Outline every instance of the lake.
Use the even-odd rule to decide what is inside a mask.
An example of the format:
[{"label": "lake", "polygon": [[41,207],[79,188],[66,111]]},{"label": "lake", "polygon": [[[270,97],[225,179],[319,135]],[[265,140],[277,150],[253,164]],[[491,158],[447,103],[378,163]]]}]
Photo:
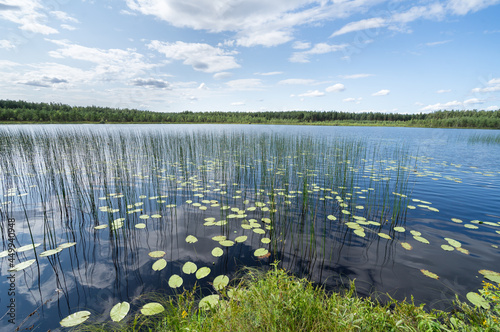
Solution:
[{"label": "lake", "polygon": [[[242,125],[5,125],[0,127],[0,212],[3,249],[0,254],[2,320],[0,330],[10,330],[14,327],[57,330],[61,319],[82,309],[92,312],[88,322],[109,321],[109,311],[117,302],[130,301],[131,311],[125,319],[129,319],[158,292],[165,295],[177,294],[198,284],[200,297],[217,293],[212,283],[217,276],[226,275],[231,280],[241,275],[244,266],[267,268],[277,260],[280,267],[334,291],[346,287],[354,279],[358,294],[386,300],[387,294],[398,300],[414,298],[415,304],[426,303],[426,308],[450,310],[456,295],[465,302],[467,293],[481,288],[484,270],[500,271],[500,144],[489,144],[487,136],[500,135],[500,131],[409,128]],[[5,308],[15,302],[15,310]]]}]

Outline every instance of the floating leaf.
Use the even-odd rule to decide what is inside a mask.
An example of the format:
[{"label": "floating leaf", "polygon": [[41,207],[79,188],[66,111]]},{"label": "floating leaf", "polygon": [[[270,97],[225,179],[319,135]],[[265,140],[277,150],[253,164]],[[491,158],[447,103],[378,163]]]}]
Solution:
[{"label": "floating leaf", "polygon": [[158,219],[162,217],[160,214],[155,214],[151,216],[151,218]]},{"label": "floating leaf", "polygon": [[355,232],[353,233],[361,237],[365,237],[366,235],[363,229],[356,229],[352,232]]},{"label": "floating leaf", "polygon": [[234,242],[230,240],[222,240],[224,241],[220,241],[219,244],[223,246],[229,247],[234,245]]},{"label": "floating leaf", "polygon": [[465,224],[464,227],[470,229],[478,229],[478,226],[471,224]]},{"label": "floating leaf", "polygon": [[10,251],[7,250],[0,252],[0,258],[8,256],[9,252]]},{"label": "floating leaf", "polygon": [[234,241],[239,243],[242,242],[243,242],[247,240],[247,236],[243,235],[244,236],[240,236],[236,238],[235,239]]},{"label": "floating leaf", "polygon": [[191,235],[188,235],[185,240],[188,243],[196,243],[198,240],[195,236]]},{"label": "floating leaf", "polygon": [[163,251],[152,251],[154,252],[150,252],[148,255],[153,258],[159,258],[163,257],[166,253]]},{"label": "floating leaf", "polygon": [[394,229],[393,227],[394,231],[401,232],[405,232],[405,228],[403,227],[397,226],[399,227],[394,227]]},{"label": "floating leaf", "polygon": [[116,322],[120,322],[128,313],[130,309],[130,304],[127,302],[120,302],[122,303],[118,303],[111,309],[110,314],[111,319]]},{"label": "floating leaf", "polygon": [[98,230],[103,229],[108,227],[108,225],[106,224],[102,224],[104,225],[99,225],[94,227],[94,229]]},{"label": "floating leaf", "polygon": [[88,311],[81,311],[74,313],[66,317],[60,321],[60,325],[64,327],[70,327],[78,325],[84,322],[90,317],[91,313]]},{"label": "floating leaf", "polygon": [[227,286],[229,282],[229,278],[227,276],[223,275],[219,275],[214,279],[213,284],[214,288],[219,291]]},{"label": "floating leaf", "polygon": [[336,217],[332,215],[328,215],[327,218],[328,220],[332,220],[333,221],[338,219]]},{"label": "floating leaf", "polygon": [[411,230],[410,233],[414,236],[421,236],[421,233],[417,231],[413,230]]},{"label": "floating leaf", "polygon": [[461,243],[459,241],[449,238],[444,238],[449,244],[450,245],[456,248],[457,248],[461,247]]},{"label": "floating leaf", "polygon": [[226,240],[226,236],[220,235],[221,236],[216,236],[212,237],[212,241],[213,240],[218,242]]},{"label": "floating leaf", "polygon": [[268,255],[268,250],[264,248],[261,248],[257,249],[254,253],[254,255],[258,257],[265,256],[267,253]]},{"label": "floating leaf", "polygon": [[400,243],[403,248],[407,250],[411,250],[414,248],[411,246],[412,245],[406,242],[401,242],[403,243]]},{"label": "floating leaf", "polygon": [[217,247],[213,249],[212,252],[211,252],[214,257],[219,257],[223,255],[223,250],[221,248]]},{"label": "floating leaf", "polygon": [[449,245],[441,245],[441,248],[446,251],[453,251],[455,248]]},{"label": "floating leaf", "polygon": [[262,238],[261,241],[262,243],[267,244],[271,242],[271,239],[269,238]]},{"label": "floating leaf", "polygon": [[391,238],[388,234],[382,233],[378,233],[379,236],[386,239],[391,239]]},{"label": "floating leaf", "polygon": [[466,296],[469,301],[476,306],[482,307],[483,308],[487,310],[491,307],[490,306],[486,300],[480,295],[477,293],[473,292],[469,292]]},{"label": "floating leaf", "polygon": [[169,279],[168,283],[171,288],[176,288],[180,287],[183,283],[183,279],[179,276],[180,275],[174,274]]},{"label": "floating leaf", "polygon": [[210,268],[206,267],[201,267],[196,273],[196,277],[197,279],[201,279],[209,275],[211,271]]},{"label": "floating leaf", "polygon": [[36,260],[37,259],[30,259],[32,260],[27,260],[27,261],[16,264],[15,266],[9,269],[8,268],[8,272],[17,272],[22,270],[28,267],[33,264]]},{"label": "floating leaf", "polygon": [[69,243],[64,243],[59,245],[58,248],[63,249],[71,247],[76,245],[76,242],[67,242]]},{"label": "floating leaf", "polygon": [[166,260],[162,258],[158,260],[152,265],[152,269],[156,271],[159,271],[165,268],[167,264]]},{"label": "floating leaf", "polygon": [[41,245],[41,243],[34,243],[36,244],[31,244],[19,247],[16,251],[19,252],[23,252],[37,247]]},{"label": "floating leaf", "polygon": [[139,229],[143,229],[147,226],[146,225],[145,223],[137,223],[135,226],[135,228]]},{"label": "floating leaf", "polygon": [[437,280],[438,278],[439,280],[439,276],[437,275],[436,274],[424,269],[419,270],[426,276]]},{"label": "floating leaf", "polygon": [[452,221],[456,223],[462,223],[463,221],[461,219],[455,218],[451,218]]},{"label": "floating leaf", "polygon": [[341,210],[342,213],[348,215],[352,214],[348,211],[346,210],[345,210]]},{"label": "floating leaf", "polygon": [[152,302],[154,303],[149,303],[144,305],[141,309],[141,313],[148,316],[150,315],[154,315],[162,312],[165,310],[163,306],[159,303]]},{"label": "floating leaf", "polygon": [[195,272],[196,272],[197,268],[196,264],[188,261],[183,265],[182,270],[185,274],[191,274]]},{"label": "floating leaf", "polygon": [[414,236],[414,239],[422,243],[429,244],[430,242],[426,239],[420,236]]},{"label": "floating leaf", "polygon": [[469,251],[468,250],[461,247],[456,247],[455,249],[460,252],[464,254],[469,255]]},{"label": "floating leaf", "polygon": [[62,248],[54,248],[56,249],[51,249],[43,252],[38,256],[42,257],[45,257],[53,255],[58,253],[62,251]]},{"label": "floating leaf", "polygon": [[500,276],[500,273],[498,272],[497,272],[490,270],[483,269],[478,271],[480,274],[487,275],[495,275]]},{"label": "floating leaf", "polygon": [[261,228],[254,228],[253,231],[254,232],[258,234],[265,234],[265,230]]},{"label": "floating leaf", "polygon": [[149,215],[142,215],[138,217],[141,219],[149,219]]},{"label": "floating leaf", "polygon": [[214,295],[210,295],[205,297],[200,300],[199,304],[199,308],[205,310],[207,310],[211,308],[212,307],[216,306],[219,301],[219,295],[215,294]]},{"label": "floating leaf", "polygon": [[491,274],[486,274],[484,277],[499,284],[500,284],[500,276]]}]

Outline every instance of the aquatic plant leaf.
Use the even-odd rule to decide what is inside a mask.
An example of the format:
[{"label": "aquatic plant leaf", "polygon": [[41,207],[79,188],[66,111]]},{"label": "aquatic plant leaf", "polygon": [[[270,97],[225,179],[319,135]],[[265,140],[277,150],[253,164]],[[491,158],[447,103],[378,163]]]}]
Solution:
[{"label": "aquatic plant leaf", "polygon": [[449,244],[450,245],[456,248],[461,247],[461,243],[459,241],[449,238],[444,238]]},{"label": "aquatic plant leaf", "polygon": [[356,229],[352,232],[355,232],[353,233],[361,237],[365,237],[366,235],[363,229]]},{"label": "aquatic plant leaf", "polygon": [[109,226],[106,224],[102,224],[104,225],[99,225],[94,227],[94,229],[98,230],[101,229],[107,228]]},{"label": "aquatic plant leaf", "polygon": [[410,233],[414,236],[421,236],[421,233],[417,231],[413,230],[411,230]]},{"label": "aquatic plant leaf", "polygon": [[216,306],[219,301],[219,295],[215,294],[214,295],[210,295],[205,297],[200,300],[199,304],[199,308],[205,310],[207,310],[211,308],[212,307]]},{"label": "aquatic plant leaf", "polygon": [[218,242],[226,240],[226,236],[220,235],[221,236],[216,236],[212,237],[212,241],[213,240]]},{"label": "aquatic plant leaf", "polygon": [[469,255],[469,251],[468,250],[461,247],[456,247],[455,249],[460,252],[464,254]]},{"label": "aquatic plant leaf", "polygon": [[269,238],[262,238],[261,241],[262,243],[267,244],[271,242],[271,239]]},{"label": "aquatic plant leaf", "polygon": [[149,215],[142,215],[138,217],[141,219],[149,219]]},{"label": "aquatic plant leaf", "polygon": [[441,248],[446,251],[453,251],[455,248],[449,245],[444,245],[446,244],[442,245],[441,244]]},{"label": "aquatic plant leaf", "polygon": [[192,262],[189,261],[185,263],[182,268],[183,273],[187,274],[191,274],[196,272],[197,268],[196,264]]},{"label": "aquatic plant leaf", "polygon": [[[28,250],[33,249],[41,245],[41,243],[36,243],[34,244],[30,244],[23,246],[20,247],[15,251],[19,252],[23,252]],[[7,251],[6,251],[7,253],[9,252]],[[4,257],[2,256],[0,256],[0,257]]]},{"label": "aquatic plant leaf", "polygon": [[165,268],[167,264],[166,260],[162,258],[158,260],[152,265],[152,269],[156,271],[159,271]]},{"label": "aquatic plant leaf", "polygon": [[332,220],[333,221],[338,219],[336,217],[332,215],[328,215],[327,218],[328,220]]},{"label": "aquatic plant leaf", "polygon": [[142,314],[147,316],[152,315],[154,315],[162,312],[165,310],[163,306],[159,303],[153,302],[154,303],[149,303],[144,305],[140,310]]},{"label": "aquatic plant leaf", "polygon": [[496,272],[491,270],[481,269],[483,270],[479,270],[478,272],[483,275],[493,275],[500,276],[500,273],[498,272]]},{"label": "aquatic plant leaf", "polygon": [[342,213],[348,215],[352,214],[348,211],[346,210],[345,210],[341,210]]},{"label": "aquatic plant leaf", "polygon": [[244,235],[243,236],[239,236],[234,239],[235,242],[240,243],[246,241],[248,237]]},{"label": "aquatic plant leaf", "polygon": [[0,252],[0,258],[8,256],[9,252],[10,251],[7,250]]},{"label": "aquatic plant leaf", "polygon": [[437,280],[438,278],[439,280],[439,276],[437,275],[436,274],[424,269],[419,270],[426,276]]},{"label": "aquatic plant leaf", "polygon": [[195,274],[197,279],[201,279],[209,275],[211,271],[212,270],[208,267],[201,267]]},{"label": "aquatic plant leaf", "polygon": [[254,253],[254,255],[258,257],[265,256],[267,253],[268,255],[268,250],[264,248],[261,248],[257,249]]},{"label": "aquatic plant leaf", "polygon": [[224,288],[228,285],[229,281],[229,279],[227,276],[223,275],[220,275],[216,277],[213,282],[213,285],[216,290],[220,290]]},{"label": "aquatic plant leaf", "polygon": [[464,227],[470,229],[478,229],[478,226],[471,224],[465,224]]},{"label": "aquatic plant leaf", "polygon": [[33,264],[36,260],[37,259],[31,259],[17,264],[8,270],[8,272],[17,272],[22,270],[28,267]]},{"label": "aquatic plant leaf", "polygon": [[452,221],[456,223],[462,223],[463,221],[461,219],[455,218],[451,218]]},{"label": "aquatic plant leaf", "polygon": [[400,226],[392,228],[395,230],[393,231],[400,232],[405,232],[405,228]]},{"label": "aquatic plant leaf", "polygon": [[59,245],[58,248],[63,249],[69,248],[76,245],[76,242],[67,242],[69,243],[64,243]]},{"label": "aquatic plant leaf", "polygon": [[158,219],[162,217],[160,214],[155,214],[151,216],[151,218]]},{"label": "aquatic plant leaf", "polygon": [[211,253],[214,257],[219,257],[223,255],[223,250],[221,248],[217,247],[213,249]]},{"label": "aquatic plant leaf", "polygon": [[487,310],[491,307],[490,306],[488,302],[480,295],[477,293],[473,292],[469,292],[466,296],[469,301],[476,306],[481,307]]},{"label": "aquatic plant leaf", "polygon": [[265,230],[261,228],[254,228],[253,231],[254,232],[258,234],[265,234]]},{"label": "aquatic plant leaf", "polygon": [[379,236],[386,239],[391,239],[391,238],[388,234],[382,233],[378,233]]},{"label": "aquatic plant leaf", "polygon": [[188,243],[196,243],[198,240],[195,236],[191,235],[188,235],[185,240]]},{"label": "aquatic plant leaf", "polygon": [[143,229],[147,226],[146,225],[145,223],[137,223],[135,226],[135,228],[139,229]]},{"label": "aquatic plant leaf", "polygon": [[426,239],[420,236],[414,236],[414,239],[422,243],[429,244],[431,243]]},{"label": "aquatic plant leaf", "polygon": [[406,242],[402,242],[400,243],[403,248],[407,250],[411,250],[414,248],[411,246],[412,245]]},{"label": "aquatic plant leaf", "polygon": [[91,313],[88,311],[81,311],[74,313],[66,317],[60,321],[60,325],[64,327],[70,327],[78,325],[84,322],[90,317]]},{"label": "aquatic plant leaf", "polygon": [[111,319],[115,322],[120,322],[128,313],[130,309],[130,305],[129,303],[124,301],[125,302],[118,303],[111,309],[110,314]]},{"label": "aquatic plant leaf", "polygon": [[148,253],[149,256],[153,258],[159,258],[163,257],[166,253],[163,251],[155,251]]},{"label": "aquatic plant leaf", "polygon": [[223,246],[229,247],[234,245],[235,242],[234,242],[230,240],[222,240],[224,241],[220,241],[219,244]]},{"label": "aquatic plant leaf", "polygon": [[499,284],[500,284],[500,276],[491,274],[486,274],[484,277]]},{"label": "aquatic plant leaf", "polygon": [[53,255],[58,253],[62,251],[62,248],[54,248],[56,249],[51,249],[43,252],[38,256],[42,257],[45,257]]},{"label": "aquatic plant leaf", "polygon": [[176,274],[173,274],[169,279],[168,283],[171,288],[176,288],[180,287],[183,283],[183,278]]}]

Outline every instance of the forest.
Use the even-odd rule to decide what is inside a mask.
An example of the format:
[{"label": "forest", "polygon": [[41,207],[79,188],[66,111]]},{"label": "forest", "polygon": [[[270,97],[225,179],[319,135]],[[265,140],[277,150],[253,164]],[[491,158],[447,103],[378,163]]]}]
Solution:
[{"label": "forest", "polygon": [[41,103],[7,100],[0,100],[0,123],[166,123],[216,123],[257,124],[306,124],[329,125],[362,125],[385,126],[427,127],[438,128],[477,128],[500,129],[500,110],[493,111],[475,110],[446,110],[427,113],[408,114],[367,112],[311,111],[223,112],[219,111],[201,112],[184,111],[180,112],[157,112],[125,108],[123,109],[94,106],[71,106],[60,103]]}]

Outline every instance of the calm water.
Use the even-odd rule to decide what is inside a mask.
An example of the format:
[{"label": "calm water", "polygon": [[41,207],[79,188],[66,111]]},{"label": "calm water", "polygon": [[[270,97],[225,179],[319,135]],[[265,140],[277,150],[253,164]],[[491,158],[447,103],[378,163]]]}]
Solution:
[{"label": "calm water", "polygon": [[[36,259],[27,269],[9,273],[9,256],[1,257],[0,329],[9,330],[22,324],[22,329],[31,326],[38,330],[58,329],[60,320],[75,311],[86,310],[93,312],[89,322],[109,320],[109,309],[118,302],[129,301],[134,311],[146,303],[152,291],[174,294],[199,282],[201,296],[216,293],[211,284],[218,274],[234,278],[243,266],[267,266],[275,260],[284,268],[333,290],[346,285],[354,278],[359,294],[384,297],[385,292],[398,300],[414,296],[416,304],[425,303],[431,308],[450,309],[456,293],[466,302],[464,295],[481,287],[481,268],[500,272],[500,146],[471,142],[472,135],[499,135],[498,131],[390,128],[229,125],[50,125],[44,126],[4,126],[0,128],[0,199],[3,251],[12,239],[17,248],[34,243],[41,243],[36,248],[14,253],[14,264]],[[182,273],[182,266],[189,261],[212,270],[208,276],[199,280],[192,274]],[[167,266],[158,272],[151,269],[155,260],[147,253],[164,250]],[[15,299],[15,325],[9,324],[5,308]],[[77,243],[47,257],[39,256],[43,252],[73,241]],[[167,282],[173,274],[181,276],[184,284],[175,290]],[[15,239],[8,231],[8,218],[14,218]],[[270,252],[265,258],[253,254],[260,247]],[[424,275],[420,270],[427,270],[439,276],[437,280]],[[224,236],[235,243],[222,243],[214,236]],[[184,241],[189,234],[199,240],[193,244]],[[218,246],[223,254],[217,258],[211,251]],[[420,242],[411,231],[416,232],[429,243]],[[451,245],[445,238],[458,241],[460,247]],[[15,294],[8,292],[13,285]]]}]

